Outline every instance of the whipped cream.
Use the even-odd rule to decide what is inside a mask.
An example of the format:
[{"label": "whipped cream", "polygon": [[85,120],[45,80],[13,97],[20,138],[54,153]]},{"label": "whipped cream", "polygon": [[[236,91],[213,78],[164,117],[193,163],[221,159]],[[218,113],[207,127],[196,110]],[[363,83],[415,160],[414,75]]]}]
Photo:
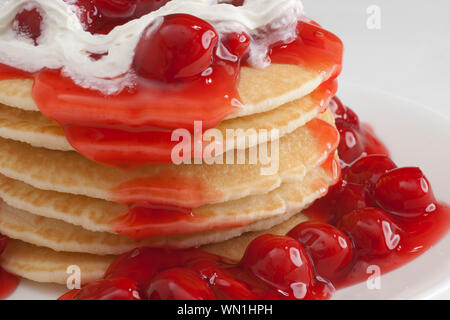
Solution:
[{"label": "whipped cream", "polygon": [[[289,42],[294,39],[296,24],[303,16],[303,6],[301,0],[246,0],[241,7],[233,6],[222,0],[172,0],[158,10],[115,28],[107,35],[93,35],[84,29],[76,14],[76,8],[70,1],[54,0],[0,0],[0,62],[28,72],[35,72],[45,67],[53,69],[61,69],[63,74],[74,80],[80,86],[100,91],[105,94],[114,94],[133,84],[135,76],[131,69],[135,49],[142,33],[149,24],[169,14],[182,13],[194,15],[212,24],[220,35],[229,32],[245,32],[252,37],[249,61],[250,65],[260,68],[266,67],[271,62],[267,55],[269,45],[280,41]],[[30,40],[19,38],[12,26],[16,14],[25,8],[29,9],[37,7],[43,17],[42,33],[38,40],[39,46],[34,46]],[[89,56],[93,53],[100,54],[109,52],[96,62]]]}]

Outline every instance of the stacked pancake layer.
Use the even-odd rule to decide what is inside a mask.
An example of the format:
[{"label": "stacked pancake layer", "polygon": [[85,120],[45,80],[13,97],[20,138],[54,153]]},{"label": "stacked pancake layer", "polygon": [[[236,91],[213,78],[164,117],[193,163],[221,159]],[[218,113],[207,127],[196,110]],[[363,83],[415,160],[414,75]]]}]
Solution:
[{"label": "stacked pancake layer", "polygon": [[[222,122],[217,129],[225,133],[227,129],[240,129],[244,132],[277,129],[280,138],[257,141],[246,135],[235,135],[234,148],[216,156],[216,160],[239,148],[247,158],[264,143],[269,151],[275,143],[279,161],[278,169],[274,174],[262,175],[263,164],[214,164],[150,165],[127,171],[92,162],[76,152],[66,139],[59,125],[43,116],[31,97],[32,79],[0,80],[0,233],[12,238],[0,261],[1,266],[8,271],[36,281],[66,283],[68,265],[79,265],[84,283],[101,277],[110,262],[118,255],[142,246],[179,248],[198,247],[232,259],[239,259],[250,240],[263,233],[284,234],[305,218],[300,212],[325,193],[338,177],[339,168],[335,156],[339,136],[334,126],[334,120],[329,110],[323,111],[323,100],[317,98],[320,84],[326,79],[299,66],[274,64],[263,70],[242,68],[238,91],[243,105],[239,111]],[[173,207],[192,208],[192,214],[178,219],[141,220],[130,212],[132,206],[143,202]]]}]

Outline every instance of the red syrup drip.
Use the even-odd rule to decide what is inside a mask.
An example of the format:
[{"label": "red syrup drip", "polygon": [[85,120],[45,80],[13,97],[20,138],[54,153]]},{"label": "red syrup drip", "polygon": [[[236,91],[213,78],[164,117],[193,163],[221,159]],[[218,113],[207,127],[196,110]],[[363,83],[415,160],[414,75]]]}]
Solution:
[{"label": "red syrup drip", "polygon": [[[352,128],[363,146],[347,158],[348,163],[341,161],[343,168],[341,178],[325,197],[318,200],[306,211],[311,220],[298,225],[285,236],[263,235],[252,241],[241,261],[234,263],[197,249],[179,250],[140,248],[119,257],[109,268],[104,279],[61,297],[77,299],[101,298],[113,291],[117,293],[117,298],[123,298],[122,288],[128,283],[129,290],[137,289],[141,299],[284,299],[289,298],[328,299],[336,288],[340,288],[366,280],[368,276],[367,267],[376,264],[384,274],[402,266],[418,256],[435,244],[448,232],[450,225],[450,207],[435,201],[429,183],[418,168],[399,168],[389,159],[387,150],[371,131],[360,125],[356,115],[336,98],[329,104],[335,115],[338,129]],[[339,177],[339,168],[330,156],[322,166]],[[338,149],[345,151],[355,147],[342,138]],[[300,264],[305,268],[297,268]]]},{"label": "red syrup drip", "polygon": [[[148,179],[140,179],[125,183],[115,190],[113,200],[122,203],[129,205],[129,212],[112,222],[113,229],[117,232],[137,240],[153,237],[177,234],[186,234],[214,229],[226,229],[248,224],[244,219],[237,222],[233,219],[223,220],[213,216],[203,216],[195,213],[195,209],[184,208],[174,206],[169,203],[164,203],[164,199],[171,199],[171,203],[190,204],[192,208],[198,207],[219,197],[221,192],[215,191],[205,182],[195,178],[172,177],[164,172],[155,177]],[[336,179],[339,177],[339,167],[334,158],[334,152],[338,146],[339,136],[336,129],[332,126],[319,119],[314,119],[306,125],[309,130],[318,141],[318,145],[323,148],[319,152],[322,156],[318,163]],[[158,202],[162,205],[154,205]]]},{"label": "red syrup drip", "polygon": [[[211,68],[212,73],[192,79],[169,83],[153,81],[138,77],[134,88],[125,90],[115,96],[106,96],[96,91],[79,87],[70,79],[65,77],[57,70],[44,70],[26,76],[35,79],[32,93],[34,100],[42,113],[62,126],[68,140],[73,147],[90,160],[122,168],[132,168],[152,163],[171,163],[171,150],[178,143],[170,141],[173,129],[184,128],[193,133],[194,121],[202,121],[202,131],[215,127],[227,116],[237,111],[236,103],[239,99],[237,87],[241,61],[233,62],[221,59],[215,55]],[[271,50],[270,57],[274,63],[292,63],[303,66],[322,75],[325,80],[336,77],[341,70],[342,50],[342,43],[337,37],[317,26],[302,22],[298,22],[298,39],[291,43],[274,46]],[[19,73],[13,74],[10,67],[0,66],[0,79],[17,78],[25,78]],[[332,87],[320,93],[321,109],[336,90]]]},{"label": "red syrup drip", "polygon": [[298,27],[299,37],[289,44],[283,44],[275,46],[271,49],[270,56],[272,63],[290,64],[304,66],[322,75],[324,80],[336,78],[340,73],[342,69],[343,46],[342,42],[337,36],[330,32],[311,22],[299,22]]},{"label": "red syrup drip", "polygon": [[[6,299],[9,296],[14,292],[17,287],[19,283],[19,279],[16,276],[9,273],[2,268],[0,266],[0,300]],[[3,252],[7,245],[9,238],[0,234],[0,256],[2,252]]]},{"label": "red syrup drip", "polygon": [[[187,234],[209,230],[233,228],[248,224],[245,219],[237,221],[231,217],[220,217],[196,214],[195,209],[184,208],[173,206],[173,203],[183,204],[189,204],[191,208],[195,208],[219,198],[221,192],[215,191],[205,182],[195,178],[172,177],[164,173],[149,179],[141,179],[125,183],[114,191],[113,201],[128,204],[130,208],[129,212],[111,223],[116,232],[137,240],[160,236],[178,234]],[[317,151],[321,156],[318,163],[337,180],[339,176],[339,165],[334,158],[334,153],[338,146],[339,140],[339,134],[333,126],[320,119],[313,119],[305,125],[317,141],[317,145],[321,148]],[[164,199],[170,199],[171,203],[164,203]],[[162,205],[154,205],[158,202]]]},{"label": "red syrup drip", "polygon": [[0,80],[19,79],[33,79],[33,75],[25,71],[20,70],[0,63]]}]

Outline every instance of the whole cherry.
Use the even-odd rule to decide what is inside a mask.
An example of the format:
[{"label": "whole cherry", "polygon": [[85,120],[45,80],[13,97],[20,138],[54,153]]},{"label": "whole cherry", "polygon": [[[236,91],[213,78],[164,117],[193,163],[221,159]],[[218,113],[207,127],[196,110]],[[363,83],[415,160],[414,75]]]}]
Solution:
[{"label": "whole cherry", "polygon": [[266,234],[255,239],[249,244],[241,262],[244,269],[274,289],[291,299],[304,299],[308,294],[314,280],[314,276],[311,264],[305,251],[301,244],[296,240],[290,237]]},{"label": "whole cherry", "polygon": [[128,18],[132,17],[135,11],[137,6],[138,0],[94,0],[94,3],[99,10],[105,17],[110,18]]},{"label": "whole cherry", "polygon": [[330,222],[336,222],[345,215],[349,213],[354,210],[363,208],[375,205],[370,195],[366,186],[357,184],[350,183],[346,183],[336,198],[335,204],[332,209],[332,214]]},{"label": "whole cherry", "polygon": [[437,203],[428,180],[420,169],[415,167],[405,167],[393,170],[382,175],[376,183],[374,192],[376,203],[383,209],[392,214],[404,217],[415,217],[430,213],[436,210]]},{"label": "whole cherry", "polygon": [[335,122],[340,135],[340,140],[338,148],[338,151],[340,159],[347,164],[351,164],[359,158],[364,155],[365,149],[364,138],[360,135],[359,130],[351,127],[344,126],[340,126],[338,122]]},{"label": "whole cherry", "polygon": [[377,208],[369,207],[354,211],[344,216],[339,222],[337,227],[346,233],[352,240],[360,255],[367,257],[375,257],[386,256],[398,248],[401,240],[401,230],[398,226],[387,213]]},{"label": "whole cherry", "polygon": [[340,99],[336,96],[330,100],[330,102],[328,106],[332,112],[335,117],[336,125],[340,127],[346,127],[358,129],[359,127],[359,119],[355,112],[349,108],[343,105]]},{"label": "whole cherry", "polygon": [[218,262],[210,259],[198,259],[189,262],[186,267],[198,273],[204,279],[208,282],[214,293],[217,299],[236,300],[257,300],[260,298],[254,293],[242,282],[235,278],[238,268],[233,268],[233,270],[223,268]]},{"label": "whole cherry", "polygon": [[243,58],[247,53],[249,49],[251,40],[249,35],[245,33],[232,33],[227,36],[223,42],[223,43],[225,47],[233,57],[234,60],[236,61]]},{"label": "whole cherry", "polygon": [[115,279],[106,279],[100,280],[90,283],[77,292],[73,297],[73,300],[140,300],[140,297],[137,288],[136,282],[130,279],[124,278],[117,278]]},{"label": "whole cherry", "polygon": [[312,261],[317,274],[324,278],[332,281],[339,277],[352,261],[353,257],[353,248],[350,240],[347,235],[335,227],[329,224],[316,222],[305,222],[300,224],[290,231],[287,235],[297,240],[302,244]]},{"label": "whole cherry", "polygon": [[146,78],[164,82],[168,82],[200,76],[211,65],[213,57],[214,50],[218,41],[218,35],[214,28],[206,22],[196,17],[185,14],[172,14],[164,17],[157,21],[150,24],[143,32],[136,49],[133,64],[134,70],[140,75]]},{"label": "whole cherry", "polygon": [[206,281],[197,273],[191,270],[184,268],[171,268],[173,269],[168,269],[161,272],[154,277],[146,290],[146,296],[151,300],[211,300],[215,299],[214,294]]},{"label": "whole cherry", "polygon": [[369,187],[369,188],[373,188],[376,183],[381,176],[387,172],[396,168],[398,168],[393,161],[388,157],[384,155],[369,155],[358,160],[349,167],[345,169],[343,175],[343,179],[350,183],[357,184],[365,185]]}]

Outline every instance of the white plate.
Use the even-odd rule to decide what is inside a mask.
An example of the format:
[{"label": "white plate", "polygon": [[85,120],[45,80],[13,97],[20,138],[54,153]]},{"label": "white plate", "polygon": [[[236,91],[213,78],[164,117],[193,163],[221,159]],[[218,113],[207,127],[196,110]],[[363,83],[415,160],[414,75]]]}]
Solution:
[{"label": "white plate", "polygon": [[[375,90],[357,86],[349,85],[340,88],[339,95],[344,103],[356,111],[362,121],[371,123],[377,134],[388,147],[395,162],[400,166],[420,166],[429,179],[436,196],[441,200],[450,203],[450,195],[447,191],[450,185],[450,168],[449,164],[450,155],[450,120],[425,107],[418,105],[413,102]],[[426,299],[443,297],[450,289],[450,233],[436,245],[421,256],[403,267],[381,277],[381,290],[369,290],[366,284],[362,283],[339,291],[335,294],[335,299]],[[55,299],[66,291],[62,286],[50,285],[43,285],[24,280],[10,299]]]}]

